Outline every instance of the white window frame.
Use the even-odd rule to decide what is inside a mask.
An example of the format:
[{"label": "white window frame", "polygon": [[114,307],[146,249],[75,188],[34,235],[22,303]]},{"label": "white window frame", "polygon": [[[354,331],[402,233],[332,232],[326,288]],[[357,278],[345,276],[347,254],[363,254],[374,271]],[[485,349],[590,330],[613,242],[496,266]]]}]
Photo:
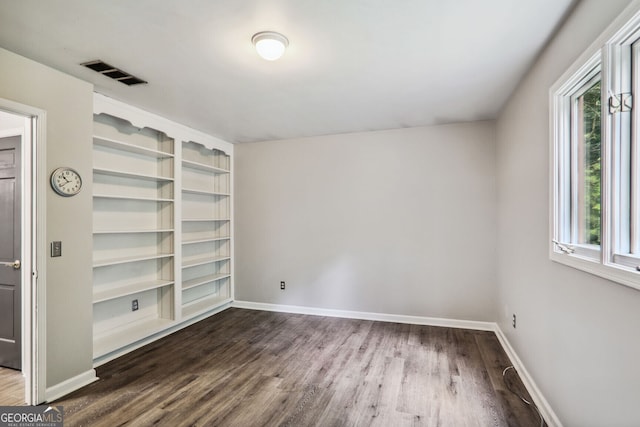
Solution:
[{"label": "white window frame", "polygon": [[601,71],[601,56],[599,52],[593,56],[581,67],[557,90],[554,98],[556,115],[556,122],[554,138],[554,157],[555,187],[558,196],[554,198],[556,218],[554,224],[553,242],[557,242],[556,249],[563,253],[570,253],[588,260],[598,261],[600,257],[600,246],[577,243],[579,232],[578,228],[579,218],[579,196],[583,186],[571,185],[579,180],[578,166],[582,142],[574,137],[579,134],[578,118],[576,114],[576,100],[581,96],[595,83],[602,80]]},{"label": "white window frame", "polygon": [[[640,18],[640,0],[635,0],[577,60],[550,89],[550,231],[549,254],[552,260],[600,276],[624,285],[640,290],[640,101]],[[575,192],[570,183],[578,177],[572,169],[572,154],[575,161],[576,142],[572,140],[572,122],[573,100],[600,74],[602,103],[601,126],[602,135],[601,224],[601,246],[575,244],[577,216],[570,211],[577,201]],[[609,99],[612,94],[632,93],[634,98],[631,112],[609,113]]]}]

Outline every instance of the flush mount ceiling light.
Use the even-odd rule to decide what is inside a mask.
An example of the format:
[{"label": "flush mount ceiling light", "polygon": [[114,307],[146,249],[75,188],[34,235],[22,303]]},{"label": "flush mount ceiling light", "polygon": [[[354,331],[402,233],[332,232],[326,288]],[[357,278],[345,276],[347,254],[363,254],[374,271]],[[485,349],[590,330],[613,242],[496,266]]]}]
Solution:
[{"label": "flush mount ceiling light", "polygon": [[251,40],[255,47],[258,54],[264,59],[271,61],[277,60],[279,58],[283,55],[285,50],[288,45],[288,39],[283,35],[279,33],[271,31],[265,31],[254,34]]}]

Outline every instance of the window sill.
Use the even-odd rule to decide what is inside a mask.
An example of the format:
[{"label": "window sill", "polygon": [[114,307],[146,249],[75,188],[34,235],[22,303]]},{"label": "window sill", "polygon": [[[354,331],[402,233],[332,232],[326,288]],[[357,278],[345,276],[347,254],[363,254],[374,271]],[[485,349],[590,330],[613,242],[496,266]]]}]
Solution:
[{"label": "window sill", "polygon": [[617,283],[640,291],[640,272],[634,268],[616,264],[603,264],[598,260],[586,257],[579,254],[568,254],[555,250],[552,244],[550,255],[550,260],[588,273]]}]

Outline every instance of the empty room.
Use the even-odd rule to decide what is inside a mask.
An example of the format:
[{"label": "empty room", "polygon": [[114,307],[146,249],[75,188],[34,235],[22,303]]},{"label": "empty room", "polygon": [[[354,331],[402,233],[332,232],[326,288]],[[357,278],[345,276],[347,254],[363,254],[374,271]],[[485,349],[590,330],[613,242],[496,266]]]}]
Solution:
[{"label": "empty room", "polygon": [[0,0],[0,425],[67,426],[640,426],[640,340],[640,108],[640,0],[408,0],[404,1],[184,0]]}]

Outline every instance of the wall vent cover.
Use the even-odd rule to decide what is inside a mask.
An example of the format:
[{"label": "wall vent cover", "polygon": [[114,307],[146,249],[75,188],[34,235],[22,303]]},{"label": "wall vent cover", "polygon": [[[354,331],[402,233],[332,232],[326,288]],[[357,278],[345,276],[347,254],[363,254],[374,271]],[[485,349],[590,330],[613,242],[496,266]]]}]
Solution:
[{"label": "wall vent cover", "polygon": [[112,66],[100,60],[93,60],[79,64],[84,66],[105,76],[120,82],[129,86],[140,84],[145,84],[149,83],[118,68]]}]

